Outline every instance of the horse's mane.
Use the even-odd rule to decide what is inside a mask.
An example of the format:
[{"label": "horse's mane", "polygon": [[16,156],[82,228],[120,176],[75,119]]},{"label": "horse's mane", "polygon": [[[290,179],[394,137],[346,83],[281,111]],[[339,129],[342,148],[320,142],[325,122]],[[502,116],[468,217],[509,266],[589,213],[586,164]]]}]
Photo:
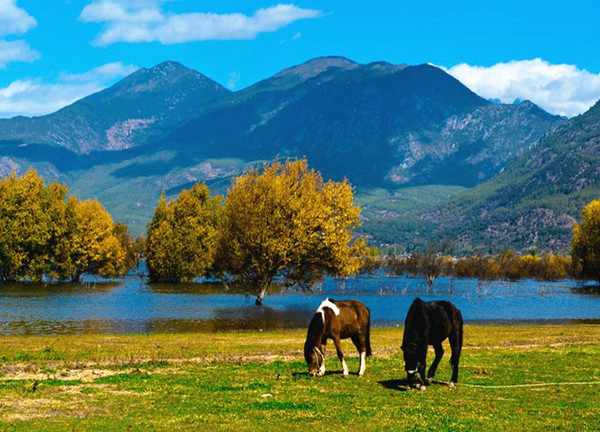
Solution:
[{"label": "horse's mane", "polygon": [[[323,329],[325,325],[321,317],[321,313],[316,312],[313,316],[310,323],[308,328],[306,341],[305,345],[310,344],[315,344],[315,339],[323,334]],[[312,349],[312,346],[309,348]]]},{"label": "horse's mane", "polygon": [[407,314],[405,322],[404,334],[406,340],[406,336],[418,337],[422,336],[425,331],[427,331],[428,315],[426,312],[425,302],[418,297],[417,296],[411,305]]},{"label": "horse's mane", "polygon": [[415,319],[417,319],[422,316],[423,316],[424,311],[423,311],[425,304],[418,296],[412,303],[407,314],[405,325],[406,324],[408,325],[409,321],[411,322]]}]

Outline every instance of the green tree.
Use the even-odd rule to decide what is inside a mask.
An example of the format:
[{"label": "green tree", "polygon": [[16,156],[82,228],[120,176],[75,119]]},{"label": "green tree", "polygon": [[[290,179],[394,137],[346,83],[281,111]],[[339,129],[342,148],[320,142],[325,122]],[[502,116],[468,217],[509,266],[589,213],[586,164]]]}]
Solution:
[{"label": "green tree", "polygon": [[573,239],[571,248],[572,266],[576,277],[583,279],[590,279],[600,281],[600,200],[594,200],[587,205],[581,214],[582,220],[581,224],[575,224],[573,231]]},{"label": "green tree", "polygon": [[360,240],[352,241],[353,229],[359,225],[360,208],[354,204],[353,190],[347,182],[324,182],[320,174],[308,168],[307,160],[281,162],[265,164],[262,170],[254,169],[235,179],[226,199],[223,220],[220,230],[218,261],[219,268],[234,277],[235,281],[249,286],[256,295],[256,305],[262,304],[266,291],[276,277],[283,277],[286,284],[299,284],[307,286],[327,274],[345,277],[356,273],[362,265],[364,242]]},{"label": "green tree", "polygon": [[146,259],[150,280],[155,281],[188,281],[207,274],[213,266],[216,250],[217,227],[222,198],[218,196],[211,197],[210,192],[206,185],[196,183],[191,189],[181,191],[177,199],[168,202],[163,194],[158,203],[152,220],[149,224],[147,230]]}]

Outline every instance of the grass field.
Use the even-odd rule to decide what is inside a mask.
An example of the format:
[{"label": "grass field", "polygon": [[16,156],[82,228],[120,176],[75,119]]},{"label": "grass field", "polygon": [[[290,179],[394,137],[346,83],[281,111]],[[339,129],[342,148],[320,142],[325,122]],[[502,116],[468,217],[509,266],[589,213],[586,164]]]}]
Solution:
[{"label": "grass field", "polygon": [[[374,329],[372,336],[374,356],[369,359],[365,377],[351,376],[345,379],[339,374],[339,362],[329,346],[327,364],[328,374],[322,378],[307,377],[302,354],[305,331],[242,332],[211,334],[158,335],[96,335],[45,337],[0,337],[0,430],[342,430],[600,430],[600,384],[494,388],[489,386],[600,381],[600,325],[563,325],[559,326],[467,326],[458,387],[450,388],[442,384],[432,384],[426,391],[408,390],[400,380],[405,377],[399,348],[403,329]],[[343,344],[351,371],[357,371],[358,359],[350,343],[344,340]],[[450,378],[449,347],[445,345],[447,353],[436,378],[443,382]]]}]

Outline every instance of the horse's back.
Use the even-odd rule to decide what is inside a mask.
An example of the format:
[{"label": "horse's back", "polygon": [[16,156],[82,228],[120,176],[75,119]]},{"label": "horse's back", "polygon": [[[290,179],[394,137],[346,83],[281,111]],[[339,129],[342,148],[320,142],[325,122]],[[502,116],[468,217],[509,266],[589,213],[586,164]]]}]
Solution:
[{"label": "horse's back", "polygon": [[367,330],[370,324],[370,311],[362,302],[353,299],[351,300],[331,300],[340,309],[340,314],[337,319],[342,338],[347,338],[358,332],[365,331]]},{"label": "horse's back", "polygon": [[430,315],[430,326],[431,324],[430,335],[433,342],[440,341],[447,338],[451,334],[458,329],[457,326],[462,326],[462,316],[460,310],[451,302],[443,300],[426,302],[426,304]]}]

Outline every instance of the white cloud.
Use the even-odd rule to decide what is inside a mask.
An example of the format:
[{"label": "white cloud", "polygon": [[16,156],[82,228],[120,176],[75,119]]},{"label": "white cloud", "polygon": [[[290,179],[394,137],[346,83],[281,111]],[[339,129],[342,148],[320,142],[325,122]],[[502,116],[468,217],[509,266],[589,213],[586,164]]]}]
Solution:
[{"label": "white cloud", "polygon": [[24,9],[20,8],[16,5],[16,0],[0,0],[0,37],[11,35],[21,35],[37,25],[36,19],[29,15]]},{"label": "white cloud", "polygon": [[[0,0],[0,37],[12,35],[21,35],[37,25],[37,21],[23,9],[16,6],[16,0]],[[8,41],[0,38],[0,69],[4,69],[9,62],[32,62],[40,58],[40,53],[32,49],[26,41],[20,40]]]},{"label": "white cloud", "polygon": [[292,4],[279,4],[275,6],[258,10],[251,16],[238,13],[226,14],[204,13],[199,12],[179,14],[164,11],[162,5],[165,1],[157,0],[153,1],[149,0],[136,2],[109,0],[95,0],[81,11],[79,19],[84,22],[104,23],[103,31],[96,37],[94,44],[105,46],[118,42],[152,42],[157,41],[163,44],[173,44],[193,41],[251,39],[263,32],[273,32],[297,20],[318,17],[322,15],[321,11],[300,8]]},{"label": "white cloud", "polygon": [[28,62],[30,63],[40,58],[40,52],[31,49],[28,43],[22,40],[8,41],[0,39],[0,69],[5,68],[7,63],[12,62]]},{"label": "white cloud", "polygon": [[51,113],[84,97],[103,89],[114,80],[135,71],[136,67],[118,62],[104,65],[81,74],[62,74],[55,83],[46,83],[39,79],[16,80],[6,87],[0,89],[0,117],[4,118],[19,115],[33,116]]},{"label": "white cloud", "polygon": [[572,116],[585,112],[600,98],[600,74],[591,73],[574,65],[562,64],[551,64],[539,58],[533,60],[513,61],[505,63],[499,63],[490,67],[473,66],[463,63],[445,70],[452,75],[476,93],[485,98],[494,98],[506,103],[511,103],[516,99],[529,99],[551,113],[568,116]]}]

